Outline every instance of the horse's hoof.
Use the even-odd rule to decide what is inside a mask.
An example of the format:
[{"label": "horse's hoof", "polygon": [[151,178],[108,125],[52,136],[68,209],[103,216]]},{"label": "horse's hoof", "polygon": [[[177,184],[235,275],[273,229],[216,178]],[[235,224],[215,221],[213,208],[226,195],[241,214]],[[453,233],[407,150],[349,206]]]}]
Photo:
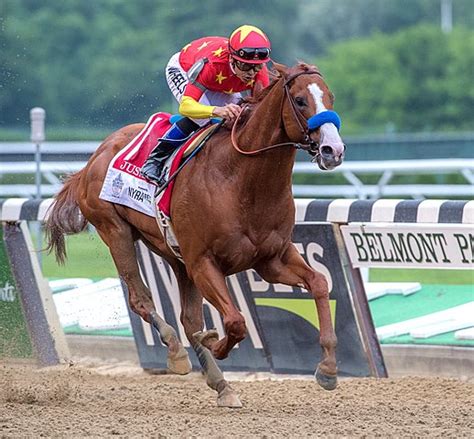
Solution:
[{"label": "horse's hoof", "polygon": [[217,402],[217,407],[237,408],[241,408],[242,404],[237,394],[231,387],[227,385],[218,395]]},{"label": "horse's hoof", "polygon": [[167,366],[169,371],[174,374],[185,375],[191,372],[192,368],[192,365],[189,359],[187,352],[185,351],[186,355],[172,358],[168,357]]},{"label": "horse's hoof", "polygon": [[315,378],[317,382],[320,386],[326,390],[334,390],[337,386],[337,376],[335,375],[327,375],[322,373],[318,367],[315,373]]},{"label": "horse's hoof", "polygon": [[201,344],[209,349],[211,349],[213,344],[218,341],[219,337],[217,331],[218,330],[212,329],[210,330],[204,331],[200,331],[193,334],[194,339]]}]

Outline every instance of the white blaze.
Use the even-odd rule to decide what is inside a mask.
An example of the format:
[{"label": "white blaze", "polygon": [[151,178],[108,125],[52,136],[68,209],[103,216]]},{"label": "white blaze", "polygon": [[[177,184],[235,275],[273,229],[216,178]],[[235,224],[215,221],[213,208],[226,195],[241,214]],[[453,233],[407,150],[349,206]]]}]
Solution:
[{"label": "white blaze", "polygon": [[308,85],[308,88],[315,101],[316,107],[316,112],[317,114],[323,111],[325,111],[328,109],[324,106],[323,99],[323,93],[322,91],[316,83],[311,83],[313,84]]},{"label": "white blaze", "polygon": [[[337,129],[333,123],[326,123],[321,126],[321,144],[329,144],[334,148],[341,149],[337,152],[342,152],[344,147],[342,140]],[[316,83],[311,83],[308,87],[310,93],[313,97],[315,101],[316,107],[316,114],[320,113],[327,110],[323,102],[323,92]]]}]

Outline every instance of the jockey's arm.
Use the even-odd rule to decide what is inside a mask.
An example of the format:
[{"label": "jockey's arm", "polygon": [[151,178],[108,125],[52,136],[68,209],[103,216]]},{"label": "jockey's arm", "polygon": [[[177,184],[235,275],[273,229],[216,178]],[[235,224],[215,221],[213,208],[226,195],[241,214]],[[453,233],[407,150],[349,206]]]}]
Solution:
[{"label": "jockey's arm", "polygon": [[233,103],[230,103],[222,107],[204,105],[197,102],[192,98],[184,96],[179,107],[179,113],[184,116],[197,119],[201,119],[210,118],[214,116],[223,118],[232,121],[240,114],[241,108],[237,105]]},{"label": "jockey's arm", "polygon": [[230,103],[222,107],[202,104],[198,102],[204,91],[194,84],[188,84],[185,90],[185,93],[181,99],[178,111],[181,115],[195,119],[201,119],[210,118],[214,116],[223,118],[232,121],[239,115],[241,110],[237,104]]},{"label": "jockey's arm", "polygon": [[202,104],[199,101],[205,90],[201,85],[195,82],[196,83],[188,83],[184,91],[183,97],[181,99],[180,104],[178,110],[180,114],[186,117],[197,119],[203,119],[212,117],[213,109],[214,111],[215,106]]},{"label": "jockey's arm", "polygon": [[212,117],[215,106],[212,106],[201,104],[191,97],[187,96],[183,96],[180,103],[178,111],[181,115],[192,118],[199,119],[203,119]]}]

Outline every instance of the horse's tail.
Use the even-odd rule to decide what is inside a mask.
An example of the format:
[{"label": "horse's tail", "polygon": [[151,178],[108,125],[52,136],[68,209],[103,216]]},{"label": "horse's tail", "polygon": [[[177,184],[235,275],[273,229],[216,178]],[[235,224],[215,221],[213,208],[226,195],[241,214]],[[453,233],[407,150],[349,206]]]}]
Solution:
[{"label": "horse's tail", "polygon": [[73,174],[68,177],[59,193],[55,196],[55,201],[48,213],[48,217],[46,221],[45,228],[47,243],[46,251],[50,253],[54,250],[57,262],[60,264],[64,264],[67,257],[65,241],[64,235],[78,233],[84,230],[88,222],[80,212],[78,201],[78,197],[79,181],[85,169]]}]

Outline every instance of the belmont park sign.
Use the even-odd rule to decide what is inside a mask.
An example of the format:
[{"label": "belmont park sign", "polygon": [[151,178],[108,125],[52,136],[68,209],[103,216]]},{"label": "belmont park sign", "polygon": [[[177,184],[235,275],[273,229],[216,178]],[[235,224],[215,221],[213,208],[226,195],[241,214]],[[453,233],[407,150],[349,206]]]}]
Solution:
[{"label": "belmont park sign", "polygon": [[351,223],[348,225],[340,226],[353,267],[392,267],[472,269],[474,265],[474,229],[473,225],[446,224],[428,225],[420,223],[416,224],[362,223]]}]

